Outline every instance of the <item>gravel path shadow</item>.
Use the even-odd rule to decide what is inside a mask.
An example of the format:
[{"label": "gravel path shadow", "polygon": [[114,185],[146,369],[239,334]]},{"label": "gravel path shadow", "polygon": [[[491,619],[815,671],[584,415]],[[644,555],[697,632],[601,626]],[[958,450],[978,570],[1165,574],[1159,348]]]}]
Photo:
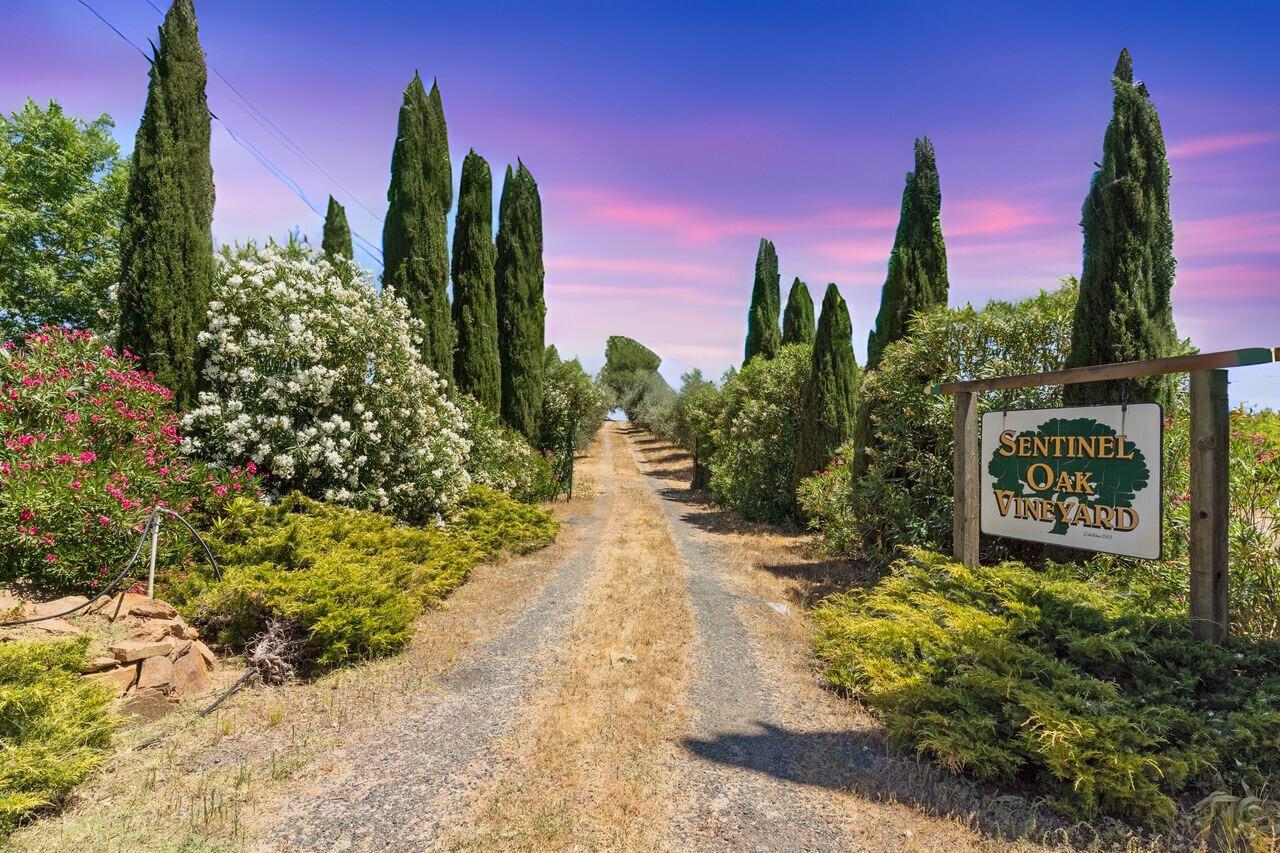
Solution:
[{"label": "gravel path shadow", "polygon": [[589,513],[576,525],[583,533],[548,583],[534,595],[515,621],[482,645],[469,651],[455,668],[414,701],[412,711],[330,756],[337,768],[315,789],[296,793],[283,803],[274,825],[272,850],[416,850],[430,847],[443,822],[462,809],[499,762],[500,740],[516,726],[520,710],[530,696],[582,605],[587,579],[595,569],[599,540],[612,505],[612,434],[602,432],[603,483]]}]

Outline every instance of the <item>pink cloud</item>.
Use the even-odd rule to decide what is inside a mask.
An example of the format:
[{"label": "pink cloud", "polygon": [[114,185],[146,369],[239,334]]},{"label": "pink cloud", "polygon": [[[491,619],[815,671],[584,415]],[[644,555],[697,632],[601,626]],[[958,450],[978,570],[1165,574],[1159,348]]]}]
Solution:
[{"label": "pink cloud", "polygon": [[1280,264],[1274,265],[1225,264],[1212,266],[1196,267],[1179,266],[1173,295],[1175,308],[1180,300],[1203,301],[1210,300],[1225,304],[1234,299],[1275,298],[1280,292]]},{"label": "pink cloud", "polygon": [[1214,135],[1189,139],[1168,146],[1167,151],[1169,158],[1188,159],[1237,150],[1280,141],[1280,133],[1272,132],[1255,132]]},{"label": "pink cloud", "polygon": [[549,272],[560,273],[564,271],[618,273],[719,282],[729,282],[733,277],[733,271],[708,264],[643,258],[596,257],[576,255],[558,255],[546,256],[545,265]]},{"label": "pink cloud", "polygon": [[704,244],[730,237],[750,236],[756,237],[803,231],[893,227],[897,220],[897,210],[892,208],[832,208],[812,214],[790,217],[745,216],[700,205],[645,199],[614,190],[569,187],[549,190],[549,194],[555,199],[572,205],[577,216],[586,221],[600,221],[670,232],[684,244]]},{"label": "pink cloud", "polygon": [[612,285],[571,282],[565,283],[547,283],[547,293],[593,297],[612,300],[658,299],[707,306],[730,306],[738,304],[740,300],[702,289],[672,286],[628,283]]},{"label": "pink cloud", "polygon": [[1181,258],[1229,253],[1280,253],[1280,211],[1262,211],[1195,220],[1176,220],[1175,225],[1175,254]]},{"label": "pink cloud", "polygon": [[996,199],[968,199],[950,203],[943,202],[943,229],[945,237],[980,237],[1005,235],[1025,230],[1034,226],[1052,222],[1050,218],[1032,208]]}]

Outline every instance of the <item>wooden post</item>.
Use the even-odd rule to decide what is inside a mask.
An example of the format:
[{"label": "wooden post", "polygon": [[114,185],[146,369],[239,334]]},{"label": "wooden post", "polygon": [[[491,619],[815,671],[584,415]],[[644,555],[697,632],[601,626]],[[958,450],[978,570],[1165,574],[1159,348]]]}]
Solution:
[{"label": "wooden post", "polygon": [[968,566],[977,566],[979,561],[979,515],[980,499],[978,414],[976,394],[969,391],[957,391],[955,395],[954,429],[955,435],[954,464],[954,495],[953,554],[955,559]]},{"label": "wooden post", "polygon": [[1228,463],[1230,421],[1226,370],[1215,369],[1191,372],[1191,441],[1190,480],[1191,510],[1190,548],[1191,585],[1190,590],[1190,612],[1193,634],[1197,639],[1222,644],[1228,635],[1228,535],[1229,492]]}]

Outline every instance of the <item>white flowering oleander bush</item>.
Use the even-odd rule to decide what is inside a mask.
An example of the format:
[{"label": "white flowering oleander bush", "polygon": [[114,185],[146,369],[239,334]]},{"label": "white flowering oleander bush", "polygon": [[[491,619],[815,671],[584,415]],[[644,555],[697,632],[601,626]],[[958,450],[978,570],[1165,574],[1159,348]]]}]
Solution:
[{"label": "white flowering oleander bush", "polygon": [[463,413],[445,394],[445,382],[420,361],[421,327],[390,289],[376,292],[367,274],[349,260],[327,258],[301,244],[229,247],[220,256],[214,298],[209,307],[207,330],[199,335],[206,359],[198,405],[184,417],[186,450],[225,466],[250,459],[269,472],[279,493],[295,489],[315,498],[389,512],[408,522],[445,518],[471,481],[463,465],[470,448]]},{"label": "white flowering oleander bush", "polygon": [[467,425],[467,437],[471,443],[471,451],[466,460],[465,467],[473,483],[500,491],[519,501],[532,503],[551,499],[556,493],[556,484],[550,459],[531,445],[522,434],[503,424],[499,418],[469,395],[460,394],[457,401],[464,414]]}]

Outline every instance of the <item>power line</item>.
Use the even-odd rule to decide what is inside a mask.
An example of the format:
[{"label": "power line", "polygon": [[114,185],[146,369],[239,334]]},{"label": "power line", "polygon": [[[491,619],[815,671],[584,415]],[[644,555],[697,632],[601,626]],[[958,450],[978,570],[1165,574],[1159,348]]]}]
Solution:
[{"label": "power line", "polygon": [[[244,105],[251,118],[260,126],[313,167],[330,181],[358,206],[380,223],[384,219],[368,207],[351,191],[342,184],[294,141],[291,137],[254,104],[215,66],[210,61],[209,68]],[[150,7],[163,16],[164,12],[151,0],[144,0]]]},{"label": "power line", "polygon": [[[300,184],[278,166],[264,153],[234,132],[224,119],[209,111],[210,117],[218,122],[233,140],[245,150],[279,181],[306,205],[309,209],[323,220],[326,216],[302,189]],[[153,62],[151,57],[95,9],[85,0],[76,0],[124,41],[136,50],[149,63]],[[359,243],[362,250],[379,264],[384,265],[382,253],[368,240],[352,229],[353,240]],[[156,8],[150,0],[146,0],[152,8]]]}]

